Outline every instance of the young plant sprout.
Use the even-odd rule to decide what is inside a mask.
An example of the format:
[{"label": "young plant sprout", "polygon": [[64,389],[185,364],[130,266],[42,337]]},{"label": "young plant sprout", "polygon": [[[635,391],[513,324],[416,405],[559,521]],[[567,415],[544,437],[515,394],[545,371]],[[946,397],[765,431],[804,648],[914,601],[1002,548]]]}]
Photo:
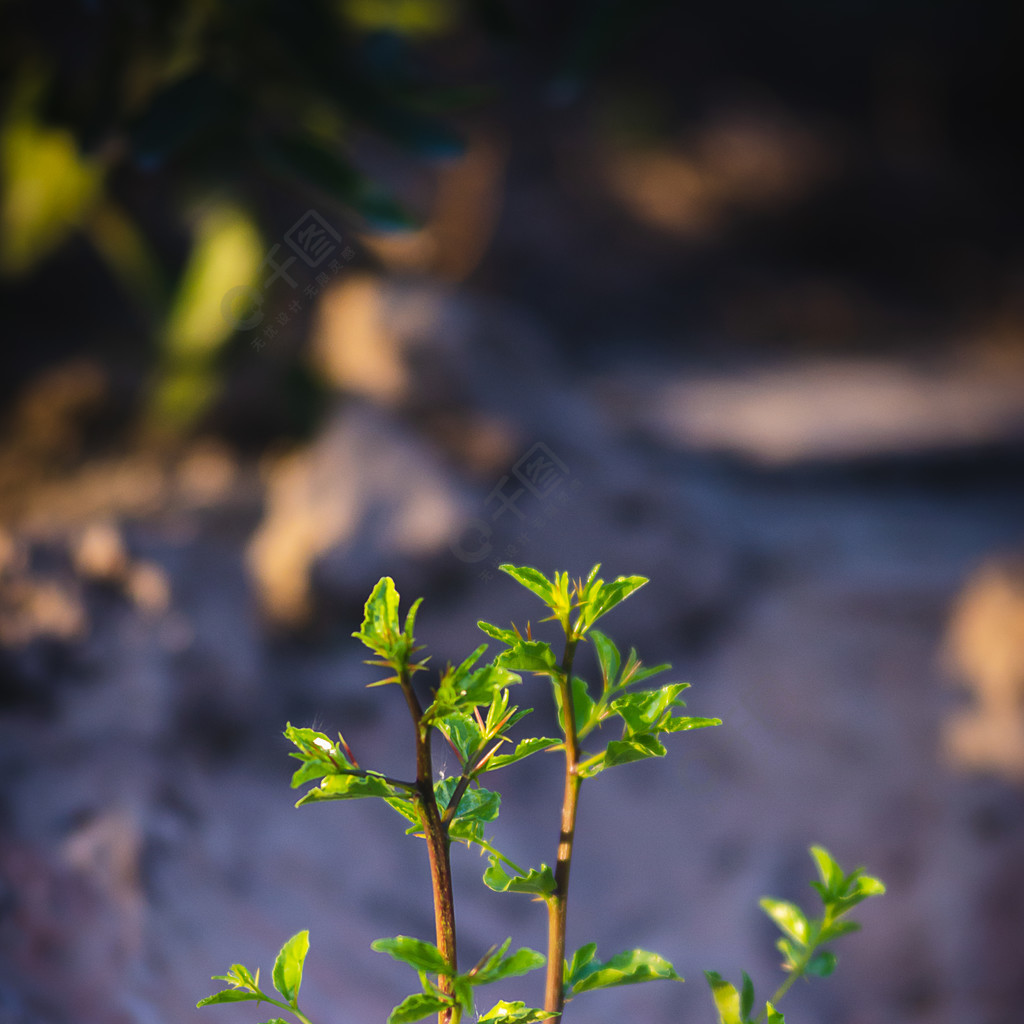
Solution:
[{"label": "young plant sprout", "polygon": [[[413,686],[413,676],[427,667],[413,632],[420,599],[399,619],[399,597],[391,577],[382,577],[367,600],[362,628],[353,634],[377,656],[369,662],[388,673],[372,686],[398,686],[414,725],[414,777],[403,781],[360,766],[341,734],[336,743],[320,731],[288,725],[285,732],[300,763],[291,780],[294,788],[314,783],[296,804],[374,797],[384,800],[409,823],[407,833],[424,838],[430,867],[435,924],[434,942],[402,935],[375,940],[373,947],[414,969],[419,987],[392,1010],[387,1024],[408,1024],[436,1014],[439,1024],[467,1024],[475,1015],[479,989],[545,967],[546,975],[544,1007],[502,999],[475,1019],[490,1024],[526,1024],[562,1017],[566,1003],[587,991],[656,980],[682,982],[670,961],[643,949],[625,950],[602,962],[592,942],[567,955],[565,945],[569,890],[579,793],[586,780],[610,768],[667,754],[662,741],[669,734],[722,724],[718,719],[686,716],[680,695],[689,684],[641,685],[670,666],[643,666],[632,648],[624,660],[616,644],[594,624],[649,581],[637,575],[604,582],[596,565],[585,579],[572,580],[563,571],[549,579],[536,569],[505,564],[501,570],[538,596],[565,634],[561,656],[531,632],[479,622],[479,629],[502,646],[493,660],[478,665],[489,645],[482,644],[457,666],[445,666],[424,705]],[[783,1024],[777,1005],[797,978],[830,975],[837,959],[825,946],[860,926],[844,917],[860,901],[885,891],[882,883],[859,868],[847,875],[822,846],[811,847],[820,880],[814,883],[824,907],[819,917],[809,917],[795,904],[765,897],[760,904],[783,933],[778,943],[787,977],[754,1018],[754,986],[745,972],[739,990],[716,973],[705,971],[720,1024]],[[553,865],[522,868],[495,847],[486,827],[498,817],[500,795],[482,784],[483,778],[544,750],[563,753],[564,792]],[[450,857],[451,842],[481,849],[489,858],[482,881],[494,891],[526,894],[547,905],[547,956],[526,947],[510,952],[511,938],[495,944],[471,967],[459,963]],[[273,969],[274,996],[262,989],[259,975],[238,964],[216,979],[231,986],[200,1001],[199,1006],[245,1001],[267,1002],[306,1024],[312,1024],[298,1003],[309,934],[304,930],[285,942]],[[531,711],[510,703],[510,688],[527,675],[549,679],[561,735],[511,740],[510,731]],[[441,734],[458,757],[458,771],[435,773],[431,747],[435,733]],[[595,652],[599,677],[591,684],[575,673],[576,650],[589,641]],[[607,724],[620,730],[610,742],[596,732]],[[265,1024],[286,1024],[279,1016]]]}]

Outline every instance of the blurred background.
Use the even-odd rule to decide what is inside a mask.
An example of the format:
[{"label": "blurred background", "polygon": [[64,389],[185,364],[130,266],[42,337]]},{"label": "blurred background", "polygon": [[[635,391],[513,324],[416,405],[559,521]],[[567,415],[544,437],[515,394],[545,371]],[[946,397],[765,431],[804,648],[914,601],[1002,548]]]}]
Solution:
[{"label": "blurred background", "polygon": [[[410,989],[402,970],[367,946],[380,935],[433,935],[425,853],[388,808],[361,803],[294,808],[284,722],[343,732],[362,763],[401,775],[409,759],[407,712],[375,679],[351,633],[377,577],[392,574],[405,602],[424,595],[418,631],[437,664],[462,659],[480,640],[474,622],[539,619],[540,605],[495,568],[503,562],[653,579],[606,621],[609,634],[692,683],[690,713],[723,717],[723,728],[676,737],[666,762],[626,765],[583,790],[569,944],[597,940],[601,957],[638,945],[662,952],[688,980],[587,994],[569,1013],[595,1024],[713,1020],[701,971],[750,972],[763,999],[780,979],[761,894],[811,902],[811,842],[883,877],[890,894],[861,908],[865,932],[844,940],[835,977],[793,990],[783,1007],[789,1020],[835,1024],[1017,1024],[1024,997],[1024,148],[1020,146],[1024,12],[1012,4],[928,0],[535,3],[528,0],[203,0],[35,4],[6,0],[0,21],[0,1023],[137,1024],[256,1020],[250,1006],[192,1009],[233,961],[268,970],[287,936],[312,929],[303,1000],[314,1021],[380,1021]],[[496,940],[544,948],[544,914],[526,899],[483,889],[483,860],[456,849],[461,955],[469,963]],[[507,770],[498,842],[520,864],[553,860],[559,772],[541,757]],[[542,999],[534,977],[494,997]],[[520,704],[547,698],[527,681]]]}]

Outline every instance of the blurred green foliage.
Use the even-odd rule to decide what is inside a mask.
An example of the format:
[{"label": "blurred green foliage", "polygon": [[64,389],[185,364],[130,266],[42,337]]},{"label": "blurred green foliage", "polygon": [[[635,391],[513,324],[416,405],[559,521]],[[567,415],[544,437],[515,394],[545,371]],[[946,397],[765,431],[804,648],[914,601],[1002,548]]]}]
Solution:
[{"label": "blurred green foliage", "polygon": [[461,140],[447,119],[476,95],[445,81],[428,48],[476,31],[475,6],[440,0],[249,0],[97,2],[47,7],[21,2],[0,3],[0,276],[9,286],[45,269],[47,261],[72,239],[85,239],[147,322],[158,372],[152,411],[167,423],[188,424],[199,414],[217,389],[216,365],[235,329],[220,307],[225,291],[255,285],[262,256],[281,232],[280,211],[315,206],[339,225],[358,230],[406,228],[413,219],[380,183],[360,172],[351,156],[354,137],[369,132],[417,159],[458,155]]}]

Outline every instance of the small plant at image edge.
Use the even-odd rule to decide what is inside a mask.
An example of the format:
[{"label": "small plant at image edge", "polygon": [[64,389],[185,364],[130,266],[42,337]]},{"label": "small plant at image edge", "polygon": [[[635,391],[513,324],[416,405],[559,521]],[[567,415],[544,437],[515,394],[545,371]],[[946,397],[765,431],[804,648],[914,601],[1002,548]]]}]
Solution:
[{"label": "small plant at image edge", "polygon": [[[399,621],[399,596],[391,577],[382,577],[367,600],[361,629],[353,634],[377,656],[369,661],[387,674],[370,686],[397,686],[413,721],[415,778],[398,779],[360,765],[341,733],[335,741],[320,731],[288,725],[285,732],[300,764],[291,781],[295,788],[314,782],[296,805],[371,797],[383,800],[407,821],[407,833],[425,839],[431,876],[435,923],[435,942],[402,935],[376,940],[371,946],[414,969],[420,986],[391,1011],[387,1024],[408,1024],[436,1014],[439,1024],[455,1024],[476,1014],[477,989],[547,966],[544,1007],[502,999],[475,1019],[488,1024],[528,1024],[560,1017],[567,1002],[587,991],[655,980],[682,981],[669,961],[655,953],[633,948],[601,961],[592,942],[566,955],[565,943],[569,887],[579,795],[585,781],[610,768],[667,754],[662,740],[670,734],[721,724],[719,720],[682,715],[684,683],[640,686],[670,666],[644,666],[632,648],[624,659],[614,641],[593,626],[649,580],[637,575],[602,581],[596,565],[585,579],[572,580],[563,571],[548,579],[536,569],[505,564],[500,568],[542,600],[565,637],[560,657],[531,631],[478,622],[479,629],[503,647],[493,660],[479,664],[489,645],[481,644],[459,666],[446,665],[424,702],[412,682],[427,667],[413,634],[420,598]],[[754,1018],[755,988],[745,971],[739,989],[715,972],[705,971],[720,1024],[785,1024],[777,1005],[797,979],[831,974],[837,958],[826,946],[859,926],[845,915],[862,900],[885,891],[882,883],[859,868],[846,874],[825,848],[812,846],[823,913],[813,918],[792,902],[765,897],[760,905],[783,933],[778,943],[786,978]],[[459,967],[450,858],[452,841],[481,850],[489,860],[482,880],[493,891],[526,894],[547,905],[548,955],[526,948],[511,951],[511,938],[494,945],[468,969]],[[521,868],[495,846],[487,828],[499,816],[500,796],[480,780],[542,751],[563,753],[564,792],[554,865]],[[260,975],[237,963],[217,979],[231,986],[200,1001],[198,1006],[248,1001],[276,1006],[304,1024],[312,1024],[298,1003],[309,936],[303,930],[284,943],[272,971],[274,995],[261,988]],[[526,674],[550,681],[560,735],[511,739],[510,730],[533,710],[510,703],[510,688]],[[459,772],[449,777],[434,772],[433,741],[439,735],[458,756]],[[577,648],[588,641],[596,654],[595,679],[591,684],[574,671]],[[606,740],[605,726],[614,726],[619,735]],[[276,1016],[265,1024],[286,1024]]]}]

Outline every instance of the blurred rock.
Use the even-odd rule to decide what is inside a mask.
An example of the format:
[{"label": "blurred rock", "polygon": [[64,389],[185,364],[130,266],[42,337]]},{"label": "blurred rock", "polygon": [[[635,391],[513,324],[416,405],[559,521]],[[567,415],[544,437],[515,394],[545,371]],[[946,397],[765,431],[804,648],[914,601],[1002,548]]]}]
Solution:
[{"label": "blurred rock", "polygon": [[946,750],[953,763],[966,769],[993,771],[1019,783],[1024,781],[1024,554],[989,561],[972,576],[956,604],[948,638],[949,651],[954,668],[972,697],[971,709],[951,715],[945,727]]}]

